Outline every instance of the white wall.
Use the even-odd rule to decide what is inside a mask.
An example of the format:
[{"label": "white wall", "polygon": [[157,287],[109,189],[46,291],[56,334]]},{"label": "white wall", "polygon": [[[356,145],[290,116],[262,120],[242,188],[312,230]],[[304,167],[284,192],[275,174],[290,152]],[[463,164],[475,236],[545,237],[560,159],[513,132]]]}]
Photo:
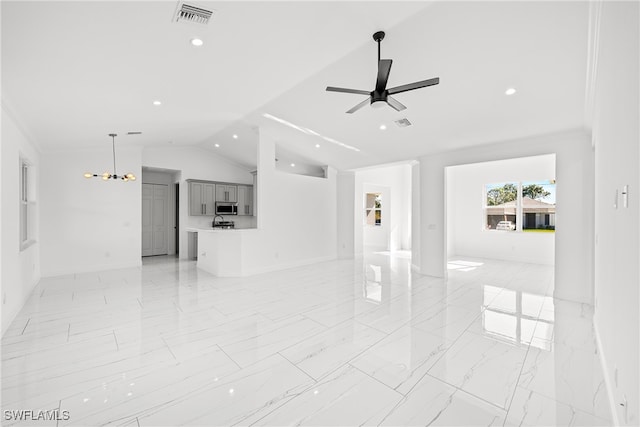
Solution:
[{"label": "white wall", "polygon": [[337,174],[333,168],[328,168],[326,179],[278,172],[275,167],[275,143],[271,137],[261,134],[258,155],[258,172],[257,201],[259,214],[258,219],[258,230],[243,233],[242,266],[245,274],[253,274],[333,259],[337,258]]},{"label": "white wall", "polygon": [[[6,331],[30,294],[33,288],[40,278],[40,237],[38,233],[37,221],[41,204],[41,193],[38,183],[40,175],[40,155],[36,148],[27,138],[3,104],[2,108],[1,155],[1,184],[2,214],[1,231],[2,236],[1,255],[1,290],[0,294],[2,309],[2,335]],[[19,219],[20,161],[21,157],[29,161],[35,174],[36,223],[35,236],[36,243],[21,251],[19,239],[20,225]]]},{"label": "white wall", "polygon": [[547,155],[448,167],[446,171],[447,203],[447,236],[449,256],[461,256],[480,257],[552,265],[555,257],[553,233],[502,232],[484,230],[484,184],[508,182],[538,181],[555,179],[555,155]]},{"label": "white wall", "polygon": [[[253,176],[250,171],[207,150],[199,147],[180,147],[152,148],[146,147],[142,153],[142,165],[146,167],[176,170],[181,172],[181,178],[179,192],[179,233],[180,237],[179,252],[181,258],[186,258],[188,254],[188,242],[186,228],[211,228],[213,216],[190,216],[188,210],[188,203],[189,191],[187,179],[194,179],[238,183],[253,185]],[[246,228],[255,227],[255,217],[235,216],[233,220],[238,228]]]},{"label": "white wall", "polygon": [[[638,168],[640,151],[639,110],[640,42],[639,20],[640,8],[638,2],[602,2],[597,70],[595,85],[595,109],[593,135],[595,146],[595,172],[596,176],[595,203],[595,231],[596,235],[595,254],[595,325],[600,346],[600,353],[604,360],[608,389],[612,402],[612,408],[620,425],[640,425],[639,369],[639,291],[640,275],[638,269],[640,256],[639,247],[639,212],[640,186]],[[624,185],[629,185],[629,208],[622,207],[622,197],[618,196],[618,208],[613,208],[616,189],[620,194]],[[625,407],[620,406],[626,396],[628,403]],[[616,366],[618,370],[616,384]]]},{"label": "white wall", "polygon": [[[374,250],[390,250],[411,249],[411,164],[398,164],[360,170],[356,171],[355,182],[355,203],[354,214],[355,254],[361,254],[365,249]],[[366,225],[364,220],[365,200],[365,193],[382,193],[382,225],[373,227]]]},{"label": "white wall", "polygon": [[136,147],[122,147],[116,142],[118,173],[134,173],[138,180],[126,182],[119,180],[104,181],[98,177],[86,179],[82,173],[112,171],[113,161],[110,141],[105,140],[105,147],[100,149],[46,152],[41,156],[41,267],[43,276],[53,276],[66,274],[137,266],[141,265],[141,149]]},{"label": "white wall", "polygon": [[557,188],[555,248],[555,279],[557,284],[554,296],[561,299],[593,304],[593,191],[594,186],[593,169],[593,155],[589,136],[583,130],[575,130],[512,141],[492,144],[420,158],[420,205],[422,223],[419,261],[413,260],[423,274],[444,277],[446,270],[446,247],[447,235],[445,209],[445,167],[488,161],[550,154],[556,153],[556,170]]}]

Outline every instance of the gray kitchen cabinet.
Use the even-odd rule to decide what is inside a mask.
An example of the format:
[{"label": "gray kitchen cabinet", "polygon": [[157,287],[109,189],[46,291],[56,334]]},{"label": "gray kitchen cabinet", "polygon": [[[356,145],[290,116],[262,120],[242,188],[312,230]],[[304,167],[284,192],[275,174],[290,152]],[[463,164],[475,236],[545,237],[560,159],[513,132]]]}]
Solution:
[{"label": "gray kitchen cabinet", "polygon": [[216,184],[216,201],[221,202],[237,202],[237,186],[235,185]]},{"label": "gray kitchen cabinet", "polygon": [[196,216],[211,216],[215,215],[215,208],[216,184],[197,181],[191,181],[189,184],[189,215]]},{"label": "gray kitchen cabinet", "polygon": [[253,187],[246,185],[237,185],[237,197],[238,211],[238,215],[251,216],[253,215]]}]

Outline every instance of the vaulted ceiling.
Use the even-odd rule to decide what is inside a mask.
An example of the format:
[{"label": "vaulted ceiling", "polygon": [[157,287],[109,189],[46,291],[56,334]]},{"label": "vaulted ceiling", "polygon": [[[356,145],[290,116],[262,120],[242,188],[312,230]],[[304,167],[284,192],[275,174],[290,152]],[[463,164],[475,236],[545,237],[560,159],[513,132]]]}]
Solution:
[{"label": "vaulted ceiling", "polygon": [[[192,3],[216,10],[208,25],[173,21],[178,1],[105,2],[87,1],[2,2],[2,101],[42,150],[99,146],[109,142],[106,134],[141,130],[142,135],[125,137],[118,142],[160,147],[199,144],[248,167],[255,165],[255,145],[259,131],[275,139],[283,152],[308,162],[348,169],[404,160],[432,153],[582,126],[585,102],[588,7],[587,2],[406,2],[388,1],[322,2],[303,1],[211,2],[200,0]],[[382,58],[393,59],[389,87],[438,76],[441,84],[395,96],[409,108],[401,112],[367,107],[351,115],[344,112],[362,100],[365,96],[325,92],[327,85],[373,90],[376,76],[377,47],[371,36],[378,29],[388,33],[382,44]],[[413,126],[400,128],[393,121],[407,117]],[[198,36],[205,44],[194,48],[189,41]],[[504,95],[509,86],[518,89],[513,96]]]}]

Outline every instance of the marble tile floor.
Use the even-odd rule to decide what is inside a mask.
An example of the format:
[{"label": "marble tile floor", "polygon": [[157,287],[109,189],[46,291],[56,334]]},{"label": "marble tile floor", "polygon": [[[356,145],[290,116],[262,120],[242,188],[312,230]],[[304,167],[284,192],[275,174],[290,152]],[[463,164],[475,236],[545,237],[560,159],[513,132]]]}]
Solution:
[{"label": "marble tile floor", "polygon": [[[591,307],[554,299],[553,267],[484,259],[452,258],[449,262],[447,280],[412,273],[406,253],[373,253],[357,260],[339,260],[244,278],[217,278],[196,268],[195,262],[168,257],[144,258],[143,267],[42,279],[2,339],[2,425],[232,426],[337,425],[556,426],[611,425],[601,367],[594,340]],[[52,417],[58,420],[16,420],[20,410],[32,410],[31,418]]]}]

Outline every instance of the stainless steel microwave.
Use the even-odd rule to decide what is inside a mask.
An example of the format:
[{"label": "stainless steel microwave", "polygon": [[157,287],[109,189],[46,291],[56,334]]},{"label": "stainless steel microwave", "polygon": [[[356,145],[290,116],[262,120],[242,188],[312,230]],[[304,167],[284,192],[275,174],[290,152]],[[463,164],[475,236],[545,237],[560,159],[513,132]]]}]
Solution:
[{"label": "stainless steel microwave", "polygon": [[231,202],[216,202],[215,205],[215,214],[218,215],[237,215],[237,203]]}]

